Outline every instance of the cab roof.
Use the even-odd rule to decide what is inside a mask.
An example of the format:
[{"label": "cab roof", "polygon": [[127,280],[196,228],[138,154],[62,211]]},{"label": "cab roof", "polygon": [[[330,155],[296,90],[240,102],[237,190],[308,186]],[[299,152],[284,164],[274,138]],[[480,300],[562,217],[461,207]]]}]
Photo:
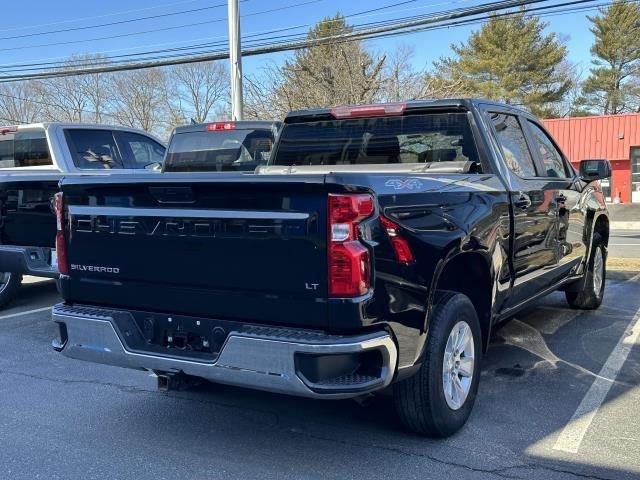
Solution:
[{"label": "cab roof", "polygon": [[0,132],[9,133],[25,130],[39,129],[49,131],[57,128],[70,129],[98,129],[120,131],[142,134],[151,138],[165,146],[166,146],[166,142],[160,139],[155,135],[144,130],[135,128],[118,125],[91,123],[69,122],[35,122],[35,123],[12,125],[0,125]]}]

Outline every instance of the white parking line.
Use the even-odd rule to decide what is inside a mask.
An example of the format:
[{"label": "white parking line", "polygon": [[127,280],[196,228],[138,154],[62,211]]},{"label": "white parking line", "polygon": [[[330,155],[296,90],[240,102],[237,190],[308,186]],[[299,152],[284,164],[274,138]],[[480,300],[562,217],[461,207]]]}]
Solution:
[{"label": "white parking line", "polygon": [[571,453],[577,453],[585,435],[609,391],[632,348],[638,341],[640,334],[640,308],[634,316],[585,396],[569,422],[562,431],[555,444],[553,449]]},{"label": "white parking line", "polygon": [[0,316],[0,320],[3,320],[29,314],[47,311],[47,310],[51,310],[52,306],[47,306],[49,307],[45,307],[27,311],[20,312],[2,316]]}]

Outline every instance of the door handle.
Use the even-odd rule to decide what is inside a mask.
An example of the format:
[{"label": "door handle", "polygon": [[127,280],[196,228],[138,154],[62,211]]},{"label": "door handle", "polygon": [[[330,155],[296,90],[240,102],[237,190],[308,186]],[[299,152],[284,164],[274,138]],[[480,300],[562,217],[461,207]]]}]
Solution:
[{"label": "door handle", "polygon": [[514,206],[520,209],[525,210],[531,207],[532,203],[530,197],[525,193],[520,193],[519,197],[514,201]]}]

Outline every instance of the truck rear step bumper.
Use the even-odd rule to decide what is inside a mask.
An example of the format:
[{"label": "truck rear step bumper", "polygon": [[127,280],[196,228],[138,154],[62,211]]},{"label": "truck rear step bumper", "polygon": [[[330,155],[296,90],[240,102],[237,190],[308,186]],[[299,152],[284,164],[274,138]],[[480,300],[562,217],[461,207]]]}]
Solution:
[{"label": "truck rear step bumper", "polygon": [[27,247],[8,245],[0,245],[0,272],[9,272],[51,278],[58,278],[59,274],[58,269],[49,264],[51,257],[51,248],[41,247]]},{"label": "truck rear step bumper", "polygon": [[[206,362],[188,358],[133,351],[126,347],[113,316],[115,312],[122,314],[122,310],[111,310],[85,306],[58,304],[53,309],[53,321],[59,324],[61,338],[54,341],[54,348],[68,357],[102,364],[160,372],[183,373],[219,383],[311,398],[350,398],[378,390],[390,385],[395,373],[397,364],[397,348],[391,336],[385,330],[354,336],[339,336],[297,329],[238,324],[238,330],[229,333],[214,361]],[[348,371],[339,367],[346,363]]]}]

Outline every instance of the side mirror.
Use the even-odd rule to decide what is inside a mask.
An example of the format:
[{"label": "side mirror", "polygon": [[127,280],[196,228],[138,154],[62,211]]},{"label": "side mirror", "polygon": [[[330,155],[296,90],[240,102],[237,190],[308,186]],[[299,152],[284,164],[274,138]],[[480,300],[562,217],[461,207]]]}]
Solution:
[{"label": "side mirror", "polygon": [[581,180],[588,182],[609,178],[611,175],[611,166],[609,161],[605,159],[593,159],[591,160],[583,160],[580,162],[579,173]]}]

